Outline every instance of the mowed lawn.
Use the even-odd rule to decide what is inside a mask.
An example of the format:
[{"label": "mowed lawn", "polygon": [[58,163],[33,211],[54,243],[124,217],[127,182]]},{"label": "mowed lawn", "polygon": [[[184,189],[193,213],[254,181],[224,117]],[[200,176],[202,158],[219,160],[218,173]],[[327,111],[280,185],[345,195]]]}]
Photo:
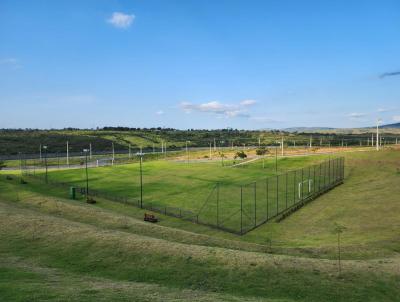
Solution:
[{"label": "mowed lawn", "polygon": [[[235,195],[240,195],[240,185],[245,185],[255,181],[262,180],[269,176],[275,175],[275,158],[267,157],[263,168],[262,159],[245,165],[234,167],[222,165],[220,161],[198,162],[185,163],[170,161],[143,161],[143,196],[145,202],[150,202],[156,205],[165,205],[179,207],[194,211],[198,210],[202,206],[217,183],[229,194],[235,189]],[[89,168],[89,188],[123,197],[140,198],[140,180],[139,163],[95,168]],[[323,155],[316,156],[284,158],[278,159],[278,173],[301,168],[321,162],[329,157]],[[84,187],[86,183],[85,169],[73,169],[69,170],[50,171],[48,175],[49,180],[68,183]]]}]

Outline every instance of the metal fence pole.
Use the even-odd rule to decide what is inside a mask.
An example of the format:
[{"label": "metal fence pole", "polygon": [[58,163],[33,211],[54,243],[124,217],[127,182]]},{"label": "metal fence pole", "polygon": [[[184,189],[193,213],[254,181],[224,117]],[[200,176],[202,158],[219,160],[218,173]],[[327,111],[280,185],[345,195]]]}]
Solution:
[{"label": "metal fence pole", "polygon": [[313,192],[315,195],[315,173],[316,167],[314,164],[313,169]]},{"label": "metal fence pole", "polygon": [[217,227],[219,227],[219,183],[217,183]]},{"label": "metal fence pole", "polygon": [[256,226],[257,222],[257,213],[256,200],[257,196],[256,191],[257,189],[256,182],[254,182],[254,212],[255,210],[254,215],[254,226]]},{"label": "metal fence pole", "polygon": [[278,214],[279,210],[279,175],[277,175],[276,186],[276,214]]},{"label": "metal fence pole", "polygon": [[328,179],[328,183],[330,186],[331,180],[331,159],[329,159],[328,164],[328,174],[329,172],[328,176],[329,174]]},{"label": "metal fence pole", "polygon": [[240,190],[240,229],[241,229],[240,233],[243,234],[243,188],[241,185]]},{"label": "metal fence pole", "polygon": [[285,187],[286,193],[285,191],[285,196],[286,210],[288,207],[288,174],[286,171],[285,182]]},{"label": "metal fence pole", "polygon": [[309,194],[311,193],[310,178],[311,170],[311,166],[309,166],[308,169],[308,182],[307,189]]},{"label": "metal fence pole", "polygon": [[345,159],[346,158],[342,157],[342,171],[341,180],[344,180],[344,173],[345,163]]},{"label": "metal fence pole", "polygon": [[268,176],[266,179],[266,198],[267,214],[267,221],[269,217],[269,206],[268,193],[269,189],[268,191]]},{"label": "metal fence pole", "polygon": [[297,172],[295,169],[294,174],[293,189],[293,195],[294,199],[293,200],[293,204],[297,203],[296,202],[296,186],[297,176]]}]

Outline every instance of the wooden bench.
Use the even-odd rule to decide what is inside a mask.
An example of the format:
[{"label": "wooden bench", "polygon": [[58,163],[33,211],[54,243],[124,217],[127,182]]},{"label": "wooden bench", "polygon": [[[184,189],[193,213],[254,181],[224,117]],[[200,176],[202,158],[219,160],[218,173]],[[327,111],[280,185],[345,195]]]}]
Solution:
[{"label": "wooden bench", "polygon": [[144,216],[144,221],[146,221],[154,223],[158,222],[158,220],[153,214],[149,214],[145,213]]}]

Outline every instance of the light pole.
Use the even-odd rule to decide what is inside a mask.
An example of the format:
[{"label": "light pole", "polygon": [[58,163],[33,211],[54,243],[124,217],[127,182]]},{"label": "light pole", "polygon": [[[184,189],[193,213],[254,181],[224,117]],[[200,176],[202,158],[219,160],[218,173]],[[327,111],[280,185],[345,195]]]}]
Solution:
[{"label": "light pole", "polygon": [[85,154],[85,162],[86,178],[86,200],[88,203],[89,199],[89,186],[88,169],[88,155],[89,149],[83,149],[83,151]]},{"label": "light pole", "polygon": [[43,148],[45,151],[45,182],[47,185],[48,181],[48,174],[47,159],[47,146],[43,146]]},{"label": "light pole", "polygon": [[142,153],[137,153],[140,159],[139,164],[140,162],[140,207],[143,208],[143,178],[142,163],[144,154]]},{"label": "light pole", "polygon": [[381,120],[379,119],[377,120],[376,133],[376,150],[379,151],[379,143],[380,145],[379,136],[379,124]]},{"label": "light pole", "polygon": [[191,141],[186,141],[186,147],[187,161],[188,165],[189,163],[189,153],[188,146],[188,142],[191,143],[189,142]]}]

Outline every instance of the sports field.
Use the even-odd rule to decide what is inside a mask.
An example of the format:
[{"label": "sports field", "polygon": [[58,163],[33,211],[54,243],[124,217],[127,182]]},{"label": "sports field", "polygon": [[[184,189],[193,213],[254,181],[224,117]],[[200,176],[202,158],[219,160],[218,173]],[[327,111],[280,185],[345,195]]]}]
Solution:
[{"label": "sports field", "polygon": [[[277,159],[273,157],[254,159],[236,166],[232,166],[232,161],[211,161],[186,162],[161,160],[157,161],[144,161],[142,165],[142,188],[143,204],[152,209],[157,209],[162,212],[171,212],[176,216],[192,216],[187,218],[239,232],[259,224],[321,188],[327,185],[334,176],[339,177],[338,164],[337,160],[332,160],[328,167],[327,160],[331,157],[324,155],[311,156],[287,157]],[[91,168],[88,169],[89,183],[89,194],[124,198],[138,206],[141,194],[140,177],[140,163]],[[49,171],[48,176],[49,182],[62,182],[72,186],[86,187],[86,169],[68,169],[70,170]],[[44,172],[40,171],[37,175],[44,177]],[[329,176],[328,168],[332,165]]]}]

